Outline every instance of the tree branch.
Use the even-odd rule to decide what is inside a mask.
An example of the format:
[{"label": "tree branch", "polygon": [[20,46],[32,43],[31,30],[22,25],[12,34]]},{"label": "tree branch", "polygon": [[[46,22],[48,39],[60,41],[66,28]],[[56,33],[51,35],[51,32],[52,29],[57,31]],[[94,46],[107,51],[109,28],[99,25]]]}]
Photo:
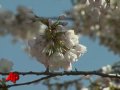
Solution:
[{"label": "tree branch", "polygon": [[[39,79],[34,80],[29,82],[20,83],[18,84],[6,85],[7,88],[18,86],[28,85],[31,84],[39,82],[44,80],[47,79],[57,76],[55,75],[48,75],[50,76],[43,77]],[[0,88],[3,88],[1,85]]]},{"label": "tree branch", "polygon": [[[47,19],[57,20],[59,18],[57,17],[43,17]],[[71,17],[65,17],[64,20],[71,21],[74,19]]]},{"label": "tree branch", "polygon": [[[120,75],[118,74],[105,74],[98,71],[71,71],[57,72],[31,72],[33,71],[27,72],[18,72],[14,71],[20,75],[24,75],[22,76],[27,75],[50,75],[55,76],[53,75],[58,76],[63,76],[68,75],[66,76],[73,75],[86,75],[84,76],[89,75],[95,75],[103,77],[115,78],[120,79]],[[10,73],[0,73],[0,75],[7,75]]]},{"label": "tree branch", "polygon": [[[21,83],[17,84],[7,85],[5,86],[8,88],[12,87],[17,86],[27,85],[39,82],[39,81],[43,81],[43,80],[51,78],[57,76],[72,75],[86,75],[84,76],[89,75],[95,75],[103,77],[114,78],[120,79],[120,75],[116,74],[105,74],[98,71],[73,71],[67,72],[69,71],[59,72],[35,72],[29,71],[31,72],[15,72],[18,73],[20,75],[46,75],[46,76],[39,79],[28,82]],[[0,73],[0,75],[7,75],[10,73]],[[1,89],[2,87],[3,86],[0,87]]]}]

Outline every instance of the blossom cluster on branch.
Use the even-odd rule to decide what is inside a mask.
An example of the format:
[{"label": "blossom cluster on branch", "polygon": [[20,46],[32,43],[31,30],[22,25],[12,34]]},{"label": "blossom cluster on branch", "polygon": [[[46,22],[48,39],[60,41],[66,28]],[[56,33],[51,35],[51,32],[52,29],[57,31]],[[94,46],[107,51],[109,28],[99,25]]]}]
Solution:
[{"label": "blossom cluster on branch", "polygon": [[67,14],[68,16],[72,18],[73,23],[72,27],[76,29],[78,33],[82,33],[83,35],[88,36],[92,39],[95,40],[97,37],[100,41],[100,44],[105,46],[108,47],[109,50],[114,52],[115,54],[119,54],[120,52],[120,45],[119,36],[120,32],[119,28],[120,24],[120,0],[71,0],[74,1],[72,10],[68,11]]},{"label": "blossom cluster on branch", "polygon": [[[63,84],[69,86],[69,84],[71,85],[73,84],[78,86],[75,86],[77,89],[78,90],[81,88],[81,89],[92,90],[96,90],[97,87],[98,89],[98,90],[102,88],[104,88],[101,90],[104,90],[108,88],[110,89],[112,88],[113,90],[115,89],[119,89],[120,87],[120,82],[119,84],[120,80],[119,69],[119,64],[120,62],[116,62],[116,63],[112,65],[108,65],[103,67],[99,70],[93,71],[72,71],[56,72],[30,72],[32,71],[28,72],[16,72],[16,71],[13,73],[17,73],[19,75],[43,75],[46,77],[42,77],[38,79],[31,81],[20,83],[15,84],[7,85],[6,80],[5,82],[4,77],[0,82],[0,87],[4,85],[6,89],[11,87],[16,86],[27,85],[40,82],[41,81],[47,80],[53,77],[60,76],[69,75],[67,76],[72,75],[77,75],[84,76],[80,79],[79,79],[71,81],[66,82]],[[1,71],[0,75],[9,75],[10,70],[11,71],[13,64],[12,62],[5,59],[1,59],[0,62],[1,62],[0,65]],[[90,86],[85,88],[84,87],[82,84],[81,79],[84,80],[85,78],[89,80],[90,79],[91,81],[91,79],[93,75],[102,76],[100,77],[99,77],[95,80],[93,81],[92,79],[92,82],[90,81]],[[64,87],[63,86],[62,83],[58,83],[54,84],[54,86],[58,86],[60,87],[56,87],[59,88],[61,90],[60,88]],[[50,84],[52,87],[52,84],[48,83],[49,84],[45,84],[48,85],[50,88]],[[5,67],[7,68],[2,68],[4,63],[4,67],[7,66]],[[65,87],[66,89],[69,87]]]},{"label": "blossom cluster on branch", "polygon": [[50,21],[49,24],[49,26],[45,29],[38,35],[31,40],[28,41],[28,45],[30,46],[30,54],[35,57],[36,57],[36,58],[40,63],[44,64],[45,67],[50,69],[51,70],[59,70],[61,68],[67,70],[72,70],[72,63],[78,60],[81,55],[85,53],[87,49],[86,48],[84,45],[80,44],[79,43],[79,35],[75,34],[74,30],[65,30],[62,28],[57,29],[59,28],[57,27],[63,27],[62,23],[59,20],[55,22]]},{"label": "blossom cluster on branch", "polygon": [[3,36],[9,34],[13,36],[13,41],[21,40],[25,40],[30,38],[34,36],[35,34],[39,32],[39,29],[41,29],[41,23],[37,21],[34,21],[35,15],[32,10],[33,9],[28,8],[24,6],[18,6],[16,12],[18,13],[15,13],[9,10],[5,10],[5,9],[1,7],[0,10],[0,36]]}]

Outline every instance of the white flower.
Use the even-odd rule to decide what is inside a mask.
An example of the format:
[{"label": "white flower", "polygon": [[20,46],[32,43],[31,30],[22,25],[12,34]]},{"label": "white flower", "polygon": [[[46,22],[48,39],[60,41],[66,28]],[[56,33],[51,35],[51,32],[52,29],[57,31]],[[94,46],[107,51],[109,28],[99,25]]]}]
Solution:
[{"label": "white flower", "polygon": [[61,61],[60,63],[52,64],[54,63],[50,64],[49,63],[49,68],[51,71],[63,69],[67,71],[73,70],[72,69],[72,63],[67,61]]},{"label": "white flower", "polygon": [[39,31],[40,35],[44,35],[45,31],[44,29],[39,29]]},{"label": "white flower", "polygon": [[44,35],[45,33],[45,28],[46,30],[47,26],[43,24],[41,24],[39,29],[39,33],[40,35]]},{"label": "white flower", "polygon": [[[72,63],[71,62],[64,59],[64,57],[63,54],[57,53],[55,55],[53,54],[53,56],[51,56],[51,59],[49,60],[49,69],[52,71],[52,70],[59,70],[59,69],[63,69],[67,71],[69,71],[72,70]],[[54,57],[54,56],[56,56]],[[53,57],[53,58],[52,58]]]},{"label": "white flower", "polygon": [[71,33],[71,36],[66,36],[66,39],[69,41],[74,43],[74,45],[79,43],[79,36],[77,35],[72,35]]},{"label": "white flower", "polygon": [[112,66],[111,65],[107,65],[107,66],[102,67],[102,72],[105,73],[110,73],[112,70]]},{"label": "white flower", "polygon": [[42,24],[40,25],[40,29],[44,30],[48,27],[46,25]]},{"label": "white flower", "polygon": [[113,80],[114,81],[109,82],[110,86],[117,88],[119,88],[120,90],[120,85],[119,81],[117,82]]},{"label": "white flower", "polygon": [[74,35],[70,37],[70,41],[71,39],[74,43],[74,45],[78,44],[79,42],[79,36],[78,35]]},{"label": "white flower", "polygon": [[65,62],[63,68],[67,71],[71,71],[72,69],[72,63],[70,62]]},{"label": "white flower", "polygon": [[66,46],[69,48],[71,48],[77,44],[79,44],[79,35],[75,35],[74,31],[73,30],[69,30],[65,32],[65,41],[64,41]]},{"label": "white flower", "polygon": [[67,51],[65,54],[65,60],[70,61],[68,62],[72,62],[77,61],[77,55],[71,52],[72,51]]},{"label": "white flower", "polygon": [[64,59],[64,55],[62,53],[58,52],[54,53],[50,58],[50,62],[55,62],[57,63],[62,62],[60,61]]},{"label": "white flower", "polygon": [[75,30],[67,30],[65,33],[65,35],[70,37],[71,36],[75,34],[74,31]]},{"label": "white flower", "polygon": [[67,40],[69,39],[65,40],[65,45],[67,48],[71,48],[75,45],[73,41],[71,40]]},{"label": "white flower", "polygon": [[76,50],[77,49],[70,49],[71,52],[77,55],[77,58],[76,60],[77,62],[80,57],[81,55],[81,52]]},{"label": "white flower", "polygon": [[77,52],[77,56],[79,57],[85,53],[87,52],[87,48],[83,45],[81,44],[77,44],[74,48]]},{"label": "white flower", "polygon": [[[74,33],[74,30],[67,30],[69,31],[64,31],[65,33],[59,37],[62,39],[60,40],[64,42],[65,47],[69,48],[67,50],[66,48],[64,52],[62,46],[61,48],[60,46],[61,50],[60,52],[56,51],[52,52],[54,51],[50,49],[48,49],[50,45],[55,46],[55,43],[52,41],[46,42],[46,38],[44,36],[44,30],[42,35],[35,36],[37,37],[33,39],[28,42],[30,44],[28,44],[30,47],[30,52],[32,56],[36,57],[37,61],[38,61],[43,64],[44,64],[45,67],[49,67],[50,70],[56,70],[63,69],[68,71],[72,70],[72,63],[78,60],[81,55],[87,51],[85,46],[84,46],[80,44],[79,43],[79,36]],[[48,56],[46,53],[46,52],[51,52],[47,54],[49,54]]]},{"label": "white flower", "polygon": [[107,88],[103,88],[103,90],[110,90],[110,87],[105,87]]},{"label": "white flower", "polygon": [[88,88],[84,87],[82,88],[80,89],[82,90],[90,90]]},{"label": "white flower", "polygon": [[9,61],[8,60],[3,58],[3,59],[0,60],[0,72],[7,73],[5,72],[10,72],[11,71],[13,66],[13,62]]},{"label": "white flower", "polygon": [[60,69],[60,66],[58,65],[49,65],[49,70],[53,71],[56,70],[56,71]]},{"label": "white flower", "polygon": [[72,48],[73,49],[68,50],[71,52],[77,55],[77,51],[76,50]]}]

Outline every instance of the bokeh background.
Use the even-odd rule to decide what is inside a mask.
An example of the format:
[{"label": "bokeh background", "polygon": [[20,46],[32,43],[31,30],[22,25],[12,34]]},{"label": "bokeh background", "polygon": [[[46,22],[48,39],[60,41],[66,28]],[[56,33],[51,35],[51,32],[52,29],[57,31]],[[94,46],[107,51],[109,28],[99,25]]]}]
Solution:
[{"label": "bokeh background", "polygon": [[[35,58],[31,58],[23,49],[24,48],[26,44],[20,41],[14,44],[11,42],[12,36],[10,35],[5,35],[7,36],[0,37],[0,58],[6,58],[10,60],[14,63],[13,70],[14,71],[43,71],[45,70],[44,66],[36,61]],[[95,41],[92,40],[88,37],[83,36],[80,38],[80,42],[85,45],[87,46],[87,53],[83,56],[82,56],[78,62],[74,64],[74,67],[78,69],[79,70],[96,70],[102,67],[103,66],[110,64],[112,64],[115,62],[119,61],[119,56],[114,54],[112,54],[114,53],[107,50],[109,49],[105,47],[100,45],[98,39]],[[4,8],[10,10],[14,11],[12,12],[16,12],[16,10],[17,6],[22,5],[32,8],[35,13],[39,16],[52,17],[61,15],[61,14],[67,10],[70,10],[72,7],[70,0],[0,0],[0,5]],[[42,84],[40,83],[36,85],[32,85],[13,87],[8,90],[35,90],[42,89],[47,90],[47,88]],[[24,76],[17,82],[26,82],[35,79],[40,77],[38,76]],[[68,76],[69,77],[64,77],[60,79],[68,80],[72,78]],[[68,90],[74,90],[72,87]],[[76,77],[72,77],[73,80]]]}]

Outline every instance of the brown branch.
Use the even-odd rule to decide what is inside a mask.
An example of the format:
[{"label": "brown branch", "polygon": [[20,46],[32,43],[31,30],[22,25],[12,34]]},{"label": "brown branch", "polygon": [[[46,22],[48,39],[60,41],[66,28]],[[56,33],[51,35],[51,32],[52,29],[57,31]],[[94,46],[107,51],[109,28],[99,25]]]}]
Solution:
[{"label": "brown branch", "polygon": [[[55,75],[48,75],[50,76],[43,77],[39,79],[34,80],[29,82],[20,83],[18,84],[6,85],[7,88],[18,86],[28,85],[31,84],[39,82],[44,80],[47,79],[57,76]],[[1,89],[3,87],[1,86],[0,86]]]},{"label": "brown branch", "polygon": [[[22,76],[27,75],[49,75],[62,76],[69,75],[67,76],[72,75],[86,75],[84,76],[89,75],[95,75],[103,77],[115,78],[120,79],[120,75],[118,74],[113,74],[115,75],[111,74],[105,74],[98,71],[71,71],[57,72],[31,72],[33,71],[27,72],[18,72],[14,71],[20,75],[24,75]],[[10,73],[0,73],[0,75],[7,75]]]},{"label": "brown branch", "polygon": [[[47,19],[57,20],[59,18],[57,17],[43,17]],[[71,17],[65,17],[64,20],[71,21],[74,19]]]},{"label": "brown branch", "polygon": [[[84,76],[89,75],[95,75],[103,77],[115,78],[120,79],[120,75],[116,74],[112,75],[113,74],[105,74],[98,71],[73,71],[67,72],[69,71],[59,72],[35,72],[29,71],[31,72],[15,72],[18,73],[20,75],[46,75],[46,76],[39,79],[28,82],[22,83],[17,84],[7,85],[8,88],[15,86],[29,85],[30,84],[45,80],[46,79],[51,78],[56,76],[60,76],[69,75],[67,76],[72,75],[86,75]],[[0,73],[0,75],[7,75],[10,73]]]},{"label": "brown branch", "polygon": [[[49,19],[54,20],[58,20],[58,17],[43,17],[35,16],[35,18],[33,18],[34,23],[35,21],[39,21],[48,26],[49,26]],[[73,21],[73,18],[71,17],[65,17],[64,20],[71,21]]]}]

